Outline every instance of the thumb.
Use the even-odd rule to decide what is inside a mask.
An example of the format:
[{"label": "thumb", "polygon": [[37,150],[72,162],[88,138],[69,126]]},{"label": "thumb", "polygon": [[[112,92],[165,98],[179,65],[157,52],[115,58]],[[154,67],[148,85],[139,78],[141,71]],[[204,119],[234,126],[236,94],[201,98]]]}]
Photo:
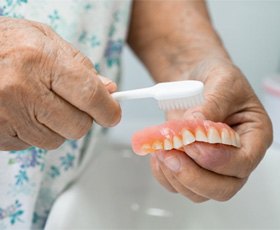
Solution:
[{"label": "thumb", "polygon": [[227,103],[220,98],[219,97],[215,97],[205,96],[205,99],[202,105],[192,108],[188,110],[184,113],[184,119],[198,119],[209,120],[217,122],[221,122],[225,121],[229,113],[229,108]]}]

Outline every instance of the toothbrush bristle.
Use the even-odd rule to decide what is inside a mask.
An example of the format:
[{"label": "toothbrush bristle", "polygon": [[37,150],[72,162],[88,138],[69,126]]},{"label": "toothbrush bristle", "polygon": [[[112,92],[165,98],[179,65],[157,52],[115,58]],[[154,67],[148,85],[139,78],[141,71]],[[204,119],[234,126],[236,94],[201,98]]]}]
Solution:
[{"label": "toothbrush bristle", "polygon": [[165,111],[176,110],[183,110],[191,108],[199,105],[203,103],[203,96],[202,94],[198,94],[191,97],[175,99],[163,100],[158,101],[159,107],[160,109]]}]

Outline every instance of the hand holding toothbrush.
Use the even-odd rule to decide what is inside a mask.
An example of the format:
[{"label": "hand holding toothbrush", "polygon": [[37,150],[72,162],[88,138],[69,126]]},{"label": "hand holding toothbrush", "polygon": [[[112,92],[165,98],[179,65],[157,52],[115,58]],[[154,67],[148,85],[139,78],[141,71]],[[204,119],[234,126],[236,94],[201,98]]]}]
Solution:
[{"label": "hand holding toothbrush", "polygon": [[56,149],[67,139],[77,139],[85,135],[92,126],[93,120],[103,126],[112,126],[120,120],[120,106],[109,94],[117,89],[115,84],[103,78],[101,82],[95,70],[91,61],[47,26],[43,24],[21,19],[14,19],[6,17],[0,17],[0,67],[1,71],[0,82],[0,150],[19,150],[34,146],[46,149]]}]

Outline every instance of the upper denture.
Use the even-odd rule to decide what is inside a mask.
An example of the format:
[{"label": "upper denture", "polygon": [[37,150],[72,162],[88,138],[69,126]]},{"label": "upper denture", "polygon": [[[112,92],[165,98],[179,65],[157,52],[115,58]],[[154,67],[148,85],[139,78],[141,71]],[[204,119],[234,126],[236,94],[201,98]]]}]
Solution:
[{"label": "upper denture", "polygon": [[132,138],[132,147],[135,153],[140,155],[144,155],[155,152],[157,150],[161,150],[182,149],[183,146],[190,144],[196,141],[209,143],[212,144],[222,144],[240,147],[240,139],[238,134],[231,128],[227,125],[223,123],[219,123],[206,120],[172,120],[164,123],[160,125],[155,126],[144,129],[135,133]]}]

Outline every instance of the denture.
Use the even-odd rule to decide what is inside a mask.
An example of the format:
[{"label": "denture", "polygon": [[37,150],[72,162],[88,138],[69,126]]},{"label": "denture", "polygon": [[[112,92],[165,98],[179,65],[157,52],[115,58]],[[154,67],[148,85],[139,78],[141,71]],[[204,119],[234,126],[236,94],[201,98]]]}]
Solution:
[{"label": "denture", "polygon": [[204,142],[212,144],[220,144],[232,146],[237,147],[241,146],[240,142],[240,138],[238,134],[230,127],[226,124],[218,122],[214,122],[207,120],[171,120],[159,125],[146,128],[135,133],[132,138],[132,147],[134,152],[139,155],[144,155],[155,152],[158,150],[169,150],[174,149],[183,150],[183,147],[190,144],[194,142]]}]

